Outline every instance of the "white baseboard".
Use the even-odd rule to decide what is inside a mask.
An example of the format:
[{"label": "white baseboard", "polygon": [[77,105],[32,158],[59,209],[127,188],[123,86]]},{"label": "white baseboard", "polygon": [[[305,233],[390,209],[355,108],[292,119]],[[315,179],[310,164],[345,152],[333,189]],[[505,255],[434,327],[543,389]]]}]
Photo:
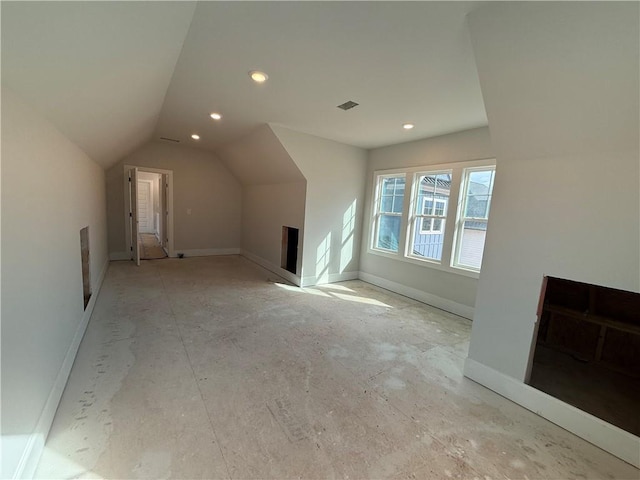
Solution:
[{"label": "white baseboard", "polygon": [[125,252],[110,252],[109,255],[109,260],[112,261],[130,260],[130,255],[128,252],[124,251]]},{"label": "white baseboard", "polygon": [[20,479],[25,478],[32,478],[44,449],[45,441],[53,422],[55,414],[67,382],[79,347],[86,330],[109,265],[109,260],[106,260],[98,277],[95,288],[92,294],[61,366],[40,416],[34,432],[27,435],[2,436],[2,478]]},{"label": "white baseboard", "polygon": [[361,271],[358,278],[364,281],[427,304],[435,307],[471,320],[473,319],[474,308],[410,287]]},{"label": "white baseboard", "polygon": [[215,256],[226,255],[237,255],[241,253],[241,248],[230,248],[218,249],[212,248],[210,249],[199,249],[177,250],[176,249],[175,254],[176,258],[179,254],[183,254],[186,257]]},{"label": "white baseboard", "polygon": [[301,286],[301,278],[298,276],[280,267],[275,265],[268,261],[246,250],[242,250],[241,255],[253,262],[272,272],[285,279],[297,286]]},{"label": "white baseboard", "polygon": [[575,407],[474,360],[468,357],[465,362],[464,375],[469,378],[567,430],[640,469],[640,438]]},{"label": "white baseboard", "polygon": [[334,274],[321,275],[320,277],[312,276],[307,276],[302,278],[302,286],[307,287],[317,285],[328,284],[332,283],[345,281],[359,279],[359,272],[355,271],[356,272],[346,272]]}]

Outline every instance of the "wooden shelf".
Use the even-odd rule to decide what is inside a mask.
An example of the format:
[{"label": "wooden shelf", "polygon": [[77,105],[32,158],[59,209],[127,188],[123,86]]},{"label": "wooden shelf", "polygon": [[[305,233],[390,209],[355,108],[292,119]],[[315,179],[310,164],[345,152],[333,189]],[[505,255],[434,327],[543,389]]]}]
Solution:
[{"label": "wooden shelf", "polygon": [[553,305],[545,305],[544,310],[572,318],[604,326],[636,335],[640,335],[640,325],[634,325],[607,317],[593,314],[586,312],[580,312],[570,308]]},{"label": "wooden shelf", "polygon": [[640,294],[596,285],[551,277],[545,277],[538,309],[539,323],[537,342],[560,351],[569,352],[576,357],[585,361],[598,363],[631,376],[637,376],[640,371]]}]

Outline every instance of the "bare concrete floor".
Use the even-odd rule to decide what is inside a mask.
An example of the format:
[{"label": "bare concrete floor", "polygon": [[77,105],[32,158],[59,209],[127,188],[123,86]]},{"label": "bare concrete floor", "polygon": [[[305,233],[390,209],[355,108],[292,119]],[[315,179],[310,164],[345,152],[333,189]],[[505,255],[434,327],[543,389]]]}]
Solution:
[{"label": "bare concrete floor", "polygon": [[639,478],[640,471],[462,376],[471,324],[466,320],[356,280],[303,290],[285,284],[274,275],[238,256],[147,261],[137,268],[127,261],[111,264],[35,476],[39,478],[475,478],[550,478]]}]

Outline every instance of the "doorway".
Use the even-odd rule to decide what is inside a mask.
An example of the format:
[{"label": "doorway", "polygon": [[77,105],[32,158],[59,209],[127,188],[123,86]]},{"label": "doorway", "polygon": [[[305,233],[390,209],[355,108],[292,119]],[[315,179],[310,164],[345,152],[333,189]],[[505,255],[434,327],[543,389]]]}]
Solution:
[{"label": "doorway", "polygon": [[163,221],[162,210],[162,196],[161,194],[163,187],[162,179],[163,175],[159,173],[144,171],[138,171],[137,180],[137,207],[138,233],[138,248],[141,260],[161,259],[167,257],[167,251],[163,248],[162,233],[162,225]]},{"label": "doorway", "polygon": [[126,244],[129,250],[131,259],[139,265],[141,260],[150,259],[156,259],[174,256],[173,237],[173,172],[169,170],[124,165],[125,232]]}]

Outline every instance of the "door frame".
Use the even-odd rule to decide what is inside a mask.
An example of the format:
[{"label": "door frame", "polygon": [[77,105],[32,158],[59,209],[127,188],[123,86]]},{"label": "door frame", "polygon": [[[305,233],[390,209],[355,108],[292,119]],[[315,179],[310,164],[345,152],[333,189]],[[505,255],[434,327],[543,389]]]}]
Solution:
[{"label": "door frame", "polygon": [[167,183],[167,199],[166,212],[160,212],[166,215],[167,247],[167,253],[169,257],[176,257],[174,246],[174,214],[173,175],[173,171],[169,170],[143,166],[123,164],[124,206],[125,236],[125,244],[129,252],[133,246],[130,241],[131,237],[131,228],[129,220],[129,213],[131,209],[129,194],[128,179],[128,172],[132,169],[137,168],[139,172],[157,173],[162,175],[166,175]]}]

